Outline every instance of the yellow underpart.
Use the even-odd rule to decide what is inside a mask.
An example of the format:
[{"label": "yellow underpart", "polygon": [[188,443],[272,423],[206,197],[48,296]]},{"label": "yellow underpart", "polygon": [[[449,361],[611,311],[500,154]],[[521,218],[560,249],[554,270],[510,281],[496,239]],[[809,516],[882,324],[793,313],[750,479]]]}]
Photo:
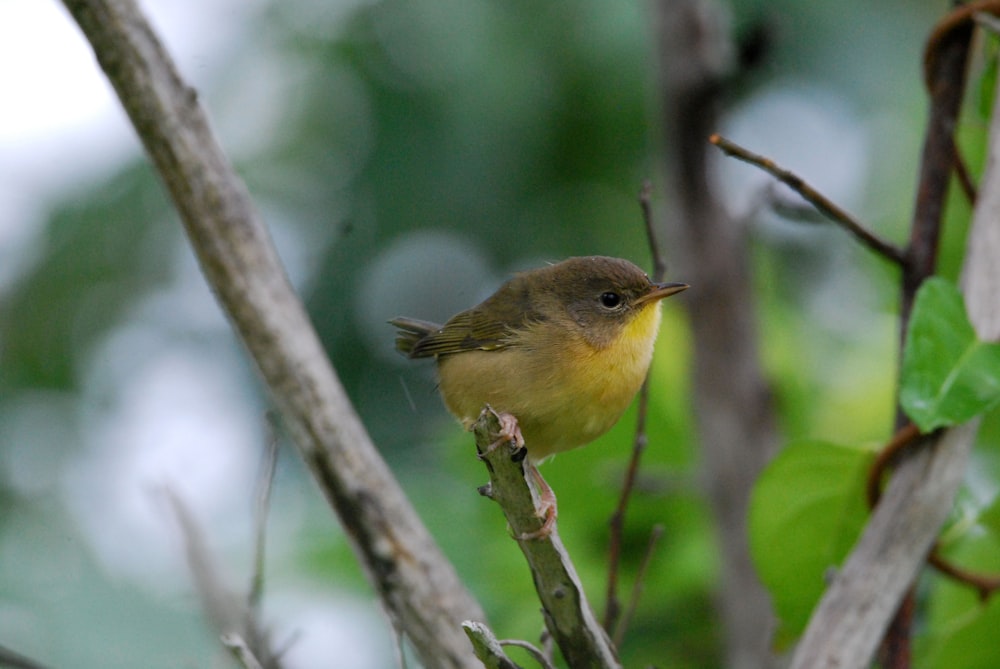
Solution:
[{"label": "yellow underpart", "polygon": [[518,335],[517,345],[494,351],[470,351],[441,357],[439,361],[440,389],[446,405],[468,428],[487,403],[497,411],[511,413],[518,419],[531,459],[536,462],[556,453],[586,444],[608,431],[628,408],[648,370],[661,317],[658,301],[643,306],[631,319],[626,320],[612,344],[599,348],[588,343],[579,332],[548,327],[543,323],[528,327]]}]

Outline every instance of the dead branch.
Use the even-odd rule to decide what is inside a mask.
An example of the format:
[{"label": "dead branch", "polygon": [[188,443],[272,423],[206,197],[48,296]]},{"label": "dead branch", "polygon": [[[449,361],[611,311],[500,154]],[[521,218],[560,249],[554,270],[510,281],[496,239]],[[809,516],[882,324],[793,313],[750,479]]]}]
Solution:
[{"label": "dead branch", "polygon": [[521,669],[521,667],[510,660],[504,652],[501,644],[486,625],[476,622],[467,621],[463,623],[463,627],[475,652],[477,658],[481,660],[485,669]]},{"label": "dead branch", "polygon": [[772,394],[760,362],[749,249],[744,229],[727,216],[711,177],[709,159],[714,150],[704,140],[716,129],[724,84],[731,77],[732,49],[724,11],[711,0],[658,0],[654,9],[663,117],[663,142],[669,246],[679,276],[696,288],[686,300],[693,345],[692,401],[703,468],[703,486],[712,508],[720,554],[721,569],[718,599],[726,650],[725,666],[735,669],[758,669],[772,664],[769,639],[775,624],[769,597],[753,569],[747,537],[747,514],[751,487],[778,443]]},{"label": "dead branch", "polygon": [[753,152],[717,134],[709,136],[709,142],[717,146],[726,154],[760,168],[791,188],[829,220],[845,230],[865,246],[882,257],[900,265],[904,264],[906,260],[903,250],[881,238],[844,210],[819,192],[798,175],[778,165],[771,159]]},{"label": "dead branch", "polygon": [[502,444],[491,448],[500,438],[500,425],[495,412],[486,409],[474,425],[477,448],[490,473],[490,482],[483,493],[499,504],[531,570],[537,593],[542,604],[545,624],[571,669],[620,669],[621,665],[606,633],[595,617],[573,566],[554,526],[548,536],[540,538],[524,538],[538,533],[540,524],[531,490],[524,475],[523,460],[512,457],[512,452]]},{"label": "dead branch", "polygon": [[342,387],[301,304],[290,285],[266,229],[214,135],[196,92],[182,79],[170,57],[133,0],[63,0],[88,39],[176,206],[207,280],[255,362],[302,455],[344,527],[372,585],[394,623],[404,631],[427,666],[463,668],[478,666],[460,626],[461,620],[484,618],[480,605],[468,593],[418,517],[372,443]]}]

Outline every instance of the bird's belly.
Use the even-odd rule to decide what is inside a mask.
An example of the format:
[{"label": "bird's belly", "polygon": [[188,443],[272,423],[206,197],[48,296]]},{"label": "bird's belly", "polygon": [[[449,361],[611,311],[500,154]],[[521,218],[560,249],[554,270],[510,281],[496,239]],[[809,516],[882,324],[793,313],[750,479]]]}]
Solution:
[{"label": "bird's belly", "polygon": [[627,409],[645,376],[652,355],[652,341],[642,346],[596,350],[582,343],[565,348],[556,356],[548,356],[539,350],[530,351],[514,348],[492,351],[472,351],[440,358],[440,389],[447,407],[468,427],[476,420],[484,405],[489,404],[495,411],[511,413],[518,419],[531,459],[539,461],[553,454],[589,443],[609,430]]}]

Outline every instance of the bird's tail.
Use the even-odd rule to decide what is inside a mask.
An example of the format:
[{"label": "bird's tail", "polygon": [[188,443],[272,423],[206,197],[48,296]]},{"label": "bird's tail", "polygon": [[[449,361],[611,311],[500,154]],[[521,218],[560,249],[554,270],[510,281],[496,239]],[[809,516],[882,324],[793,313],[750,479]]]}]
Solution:
[{"label": "bird's tail", "polygon": [[408,357],[423,357],[413,355],[415,345],[426,336],[441,329],[442,326],[436,323],[405,317],[398,317],[387,322],[399,329],[395,343],[397,350]]}]

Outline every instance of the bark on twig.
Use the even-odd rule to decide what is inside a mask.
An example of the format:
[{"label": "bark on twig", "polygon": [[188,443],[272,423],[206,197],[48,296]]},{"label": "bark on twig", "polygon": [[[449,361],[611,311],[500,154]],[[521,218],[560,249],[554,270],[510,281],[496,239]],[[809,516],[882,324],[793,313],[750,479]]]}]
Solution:
[{"label": "bark on twig", "polygon": [[512,459],[510,450],[502,445],[490,448],[499,439],[500,425],[495,413],[486,409],[474,425],[477,448],[489,471],[490,482],[484,493],[499,504],[531,570],[537,593],[542,604],[546,626],[571,669],[621,669],[619,661],[607,635],[593,613],[578,577],[554,526],[548,536],[540,539],[520,538],[537,532],[540,525],[530,487],[524,476],[523,463]]},{"label": "bark on twig", "polygon": [[344,391],[301,304],[291,288],[266,229],[213,134],[195,91],[182,80],[173,62],[132,0],[64,0],[65,5],[86,35],[178,209],[205,276],[256,363],[302,455],[345,528],[355,550],[394,625],[403,631],[427,666],[465,668],[478,666],[459,623],[465,619],[483,619],[481,608],[461,584],[450,562],[439,550],[374,447]]},{"label": "bark on twig", "polygon": [[[168,486],[159,491],[178,523],[187,562],[202,609],[210,625],[234,654],[241,654],[243,650],[264,669],[281,669],[280,659],[272,647],[271,633],[262,622],[257,603],[242,596],[228,583],[221,565],[209,548],[204,530],[179,494]],[[235,646],[225,639],[238,641]]]},{"label": "bark on twig", "polygon": [[245,669],[265,669],[261,663],[256,657],[243,638],[236,634],[230,633],[221,635],[222,643]]},{"label": "bark on twig", "polygon": [[505,653],[500,643],[486,625],[476,622],[463,622],[463,627],[475,652],[476,656],[481,660],[486,669],[522,669],[519,665],[515,664]]},{"label": "bark on twig", "polygon": [[705,487],[713,510],[721,552],[721,586],[719,598],[726,642],[727,666],[733,669],[758,669],[771,663],[769,644],[774,618],[768,597],[755,572],[750,558],[746,521],[750,490],[777,443],[771,394],[759,362],[748,248],[744,230],[726,216],[709,177],[708,156],[713,150],[707,139],[717,128],[717,110],[722,82],[729,76],[728,31],[718,7],[706,0],[659,0],[657,22],[667,182],[667,199],[673,209],[670,224],[672,259],[680,276],[693,286],[688,306],[694,351],[693,398],[699,441],[703,454]]},{"label": "bark on twig", "polygon": [[728,155],[761,168],[779,181],[790,187],[830,221],[847,231],[860,243],[882,257],[899,265],[905,264],[906,259],[903,251],[892,243],[881,238],[842,208],[814,188],[797,174],[778,165],[771,159],[753,152],[717,134],[713,134],[708,140]]}]

